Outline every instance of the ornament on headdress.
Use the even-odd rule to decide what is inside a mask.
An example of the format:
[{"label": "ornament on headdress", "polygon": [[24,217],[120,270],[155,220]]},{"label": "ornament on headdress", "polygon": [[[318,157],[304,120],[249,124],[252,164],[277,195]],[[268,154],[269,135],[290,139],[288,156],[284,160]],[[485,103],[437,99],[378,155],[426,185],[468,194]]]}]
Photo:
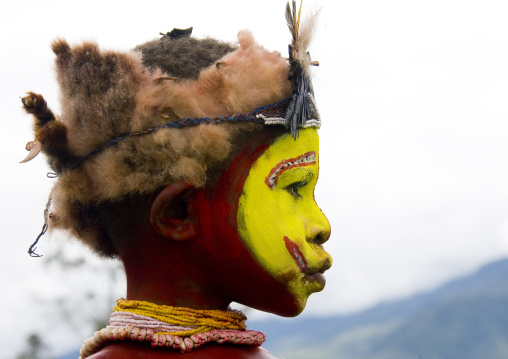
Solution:
[{"label": "ornament on headdress", "polygon": [[173,39],[177,39],[181,37],[191,36],[193,29],[193,27],[190,27],[186,29],[179,29],[175,28],[171,31],[166,33],[167,34],[160,33],[160,35],[169,37],[169,38]]},{"label": "ornament on headdress", "polygon": [[299,129],[312,126],[316,127],[320,127],[320,119],[314,98],[314,92],[309,72],[310,65],[318,66],[320,63],[311,61],[310,53],[306,50],[311,38],[311,27],[302,32],[301,25],[301,12],[303,1],[302,0],[297,14],[296,7],[296,1],[292,0],[292,7],[288,1],[286,9],[286,20],[292,36],[292,42],[289,47],[290,78],[293,88],[293,94],[285,116],[285,122],[286,128],[290,129],[293,137],[296,139]]}]

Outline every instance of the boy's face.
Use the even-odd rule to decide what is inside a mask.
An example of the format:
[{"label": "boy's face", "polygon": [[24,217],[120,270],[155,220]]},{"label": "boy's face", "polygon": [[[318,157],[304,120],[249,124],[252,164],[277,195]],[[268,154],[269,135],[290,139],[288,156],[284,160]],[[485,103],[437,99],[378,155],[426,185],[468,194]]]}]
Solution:
[{"label": "boy's face", "polygon": [[237,216],[238,231],[244,243],[252,255],[263,269],[279,282],[284,283],[297,302],[298,307],[304,308],[309,295],[322,290],[326,284],[322,273],[330,267],[332,262],[331,256],[324,250],[322,244],[329,238],[330,232],[329,222],[315,202],[314,191],[319,171],[319,144],[317,131],[313,129],[300,130],[299,138],[295,141],[289,133],[279,138],[253,164],[245,181],[239,201]]},{"label": "boy's face", "polygon": [[330,224],[314,201],[314,188],[318,179],[319,165],[318,133],[314,128],[300,130],[297,141],[288,134],[280,136],[270,145],[265,142],[253,141],[243,153],[239,155],[217,184],[200,193],[195,199],[194,205],[199,209],[198,236],[203,239],[200,245],[207,248],[204,261],[209,263],[208,272],[213,272],[214,284],[217,291],[227,292],[233,300],[263,310],[286,316],[295,316],[304,309],[308,296],[323,289],[326,282],[322,273],[332,265],[332,258],[323,248],[322,244],[330,237]]}]

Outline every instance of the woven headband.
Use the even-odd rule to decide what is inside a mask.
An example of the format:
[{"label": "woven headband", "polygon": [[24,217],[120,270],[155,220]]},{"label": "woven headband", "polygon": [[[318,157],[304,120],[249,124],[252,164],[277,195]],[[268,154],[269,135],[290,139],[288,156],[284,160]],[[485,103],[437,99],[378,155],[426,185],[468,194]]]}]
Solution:
[{"label": "woven headband", "polygon": [[[203,124],[214,124],[246,122],[251,122],[260,123],[266,125],[284,125],[287,129],[291,129],[294,140],[298,135],[298,129],[311,127],[320,128],[321,122],[318,110],[313,95],[309,92],[306,97],[307,104],[305,109],[296,109],[297,103],[294,98],[288,98],[276,103],[260,107],[247,114],[240,114],[228,116],[193,118],[185,118],[175,122],[171,122],[153,127],[142,131],[124,134],[110,140],[103,145],[95,149],[70,166],[67,170],[72,170],[77,168],[88,159],[126,139],[150,134],[163,129],[194,127]],[[305,117],[295,116],[295,113],[301,113],[305,112]]]}]

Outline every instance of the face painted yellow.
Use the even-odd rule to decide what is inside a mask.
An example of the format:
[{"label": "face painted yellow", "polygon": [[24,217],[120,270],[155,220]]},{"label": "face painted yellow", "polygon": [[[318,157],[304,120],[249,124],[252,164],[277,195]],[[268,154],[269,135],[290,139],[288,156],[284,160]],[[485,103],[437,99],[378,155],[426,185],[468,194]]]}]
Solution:
[{"label": "face painted yellow", "polygon": [[237,215],[239,233],[246,245],[257,261],[271,276],[282,283],[286,283],[286,287],[294,297],[299,308],[303,311],[309,294],[324,289],[325,281],[322,273],[329,268],[332,262],[331,256],[321,246],[330,236],[330,225],[314,200],[314,190],[318,177],[319,141],[317,131],[312,128],[300,130],[299,137],[295,142],[290,134],[282,136],[261,155],[254,163],[244,184]]}]

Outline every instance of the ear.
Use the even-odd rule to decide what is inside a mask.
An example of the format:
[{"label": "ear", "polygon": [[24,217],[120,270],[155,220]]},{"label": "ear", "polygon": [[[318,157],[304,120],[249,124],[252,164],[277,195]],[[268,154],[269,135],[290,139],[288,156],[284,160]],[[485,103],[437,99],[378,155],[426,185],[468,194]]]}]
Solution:
[{"label": "ear", "polygon": [[158,195],[153,202],[150,213],[150,221],[152,226],[159,234],[177,241],[183,241],[195,238],[195,230],[189,216],[189,208],[188,199],[185,195],[186,191],[194,186],[187,182],[178,182],[167,185]]}]

